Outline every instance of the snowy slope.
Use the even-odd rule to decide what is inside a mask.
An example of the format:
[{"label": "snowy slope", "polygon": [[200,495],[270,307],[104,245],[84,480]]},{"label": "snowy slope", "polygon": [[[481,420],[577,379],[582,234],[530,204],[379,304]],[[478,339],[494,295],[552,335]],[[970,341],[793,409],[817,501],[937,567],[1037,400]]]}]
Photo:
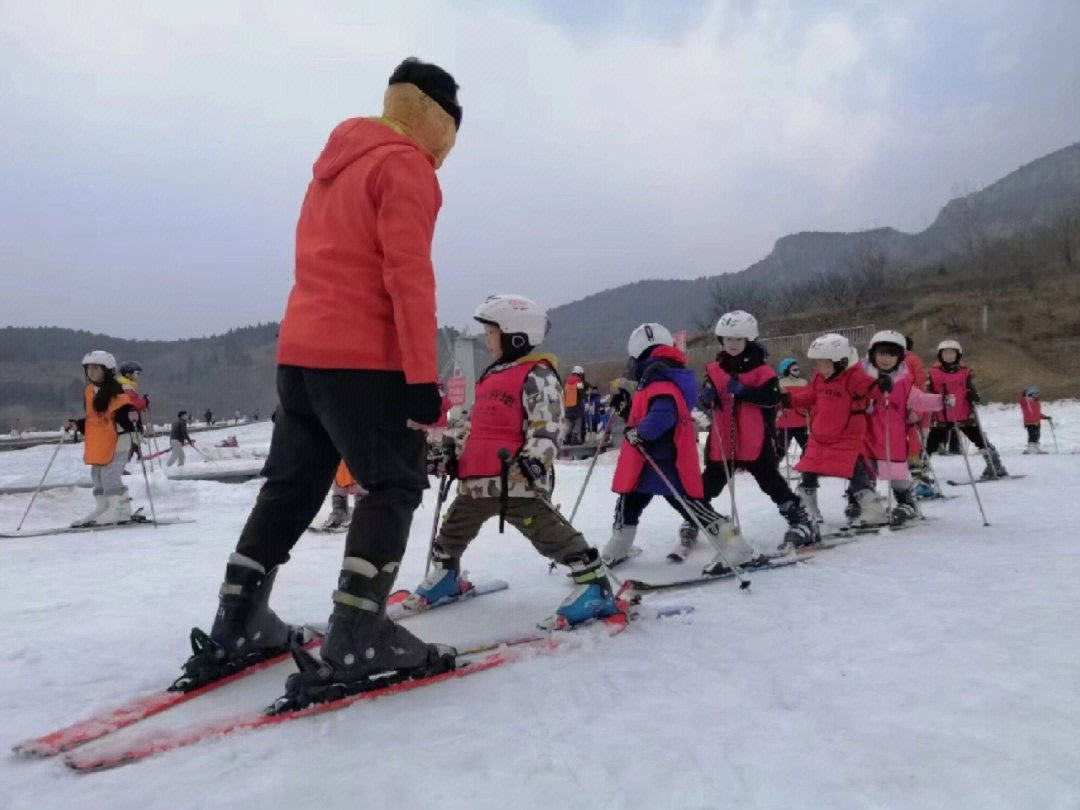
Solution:
[{"label": "snowy slope", "polygon": [[[620,808],[1075,808],[1080,806],[1080,557],[1073,530],[1080,517],[1080,402],[1046,403],[1056,422],[1061,455],[1021,456],[1024,436],[1015,406],[984,407],[983,421],[1011,471],[1028,477],[979,488],[992,526],[983,528],[970,488],[950,488],[960,499],[926,505],[931,520],[913,530],[871,538],[820,554],[809,564],[756,575],[749,593],[725,584],[649,597],[654,603],[690,602],[696,611],[685,619],[639,624],[609,641],[586,638],[575,649],[319,717],[205,743],[102,774],[75,776],[58,762],[0,758],[0,808],[232,808],[321,807]],[[196,517],[195,524],[0,541],[0,747],[50,730],[85,713],[171,681],[185,655],[188,629],[211,621],[220,577],[259,485],[167,480],[158,470],[152,484],[158,515]],[[500,538],[493,520],[472,545],[463,562],[476,578],[501,577],[512,584],[508,591],[408,621],[422,638],[460,644],[531,627],[564,597],[569,584],[511,530]],[[273,606],[290,620],[325,620],[342,551],[342,537],[306,535],[278,579]],[[638,538],[646,553],[618,573],[656,580],[697,569],[709,556],[702,550],[680,569],[661,560],[676,536],[677,518],[658,502],[646,511]],[[614,455],[599,463],[577,524],[595,544],[606,539],[615,497],[608,491]],[[768,545],[782,532],[783,522],[748,477],[737,477],[739,508],[748,534]],[[58,525],[89,508],[89,491],[64,487],[41,494],[25,528]],[[430,492],[417,513],[400,583],[412,585],[422,576],[433,500]],[[38,480],[52,447],[0,453],[0,480]],[[200,445],[237,433],[242,447],[265,450],[270,432],[266,424],[200,435]],[[556,500],[571,505],[588,464],[560,464]],[[0,495],[0,528],[13,530],[30,496]],[[77,448],[62,448],[54,473],[72,484],[84,473]],[[230,696],[239,711],[281,691],[272,680]],[[828,481],[820,499],[827,520],[841,520],[840,484]],[[961,457],[935,458],[941,478],[963,477]],[[128,481],[137,504],[145,502],[141,475]]]}]

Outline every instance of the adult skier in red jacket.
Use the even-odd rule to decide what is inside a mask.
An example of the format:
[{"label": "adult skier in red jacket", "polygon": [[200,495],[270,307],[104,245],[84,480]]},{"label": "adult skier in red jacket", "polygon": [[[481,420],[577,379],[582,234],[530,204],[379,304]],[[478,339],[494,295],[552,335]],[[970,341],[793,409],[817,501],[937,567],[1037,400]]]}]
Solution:
[{"label": "adult skier in red jacket", "polygon": [[405,548],[413,513],[426,486],[424,433],[415,427],[439,420],[441,398],[437,387],[435,282],[429,251],[442,196],[435,173],[453,146],[461,117],[455,80],[441,68],[409,58],[390,76],[382,117],[348,119],[334,130],[316,164],[297,224],[295,281],[281,326],[277,356],[279,400],[263,486],[228,564],[210,637],[215,646],[207,655],[196,654],[185,667],[191,683],[285,651],[302,632],[282,622],[267,605],[274,575],[321,506],[341,460],[368,494],[353,513],[320,666],[289,678],[286,697],[295,707],[327,699],[335,693],[364,690],[370,674],[392,672],[408,678],[452,667],[452,649],[424,643],[386,617],[385,604]]}]

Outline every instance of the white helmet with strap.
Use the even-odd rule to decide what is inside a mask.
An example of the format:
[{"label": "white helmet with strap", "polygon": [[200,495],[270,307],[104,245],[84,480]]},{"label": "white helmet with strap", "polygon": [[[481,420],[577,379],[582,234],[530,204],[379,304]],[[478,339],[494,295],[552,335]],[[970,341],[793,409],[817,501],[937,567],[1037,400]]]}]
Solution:
[{"label": "white helmet with strap", "polygon": [[757,320],[750,314],[740,310],[736,310],[723,314],[717,322],[714,329],[714,334],[719,338],[729,337],[750,340],[756,340],[759,334]]},{"label": "white helmet with strap", "polygon": [[875,346],[882,344],[892,345],[897,347],[902,357],[906,352],[907,343],[905,337],[900,333],[894,330],[881,330],[874,334],[869,343],[868,348],[868,352],[872,354]]},{"label": "white helmet with strap", "polygon": [[858,352],[843,335],[836,333],[825,333],[814,340],[807,351],[807,355],[810,359],[821,360],[828,360],[838,365],[842,369],[858,361]]},{"label": "white helmet with strap", "polygon": [[111,353],[101,350],[94,350],[83,356],[82,363],[83,366],[92,365],[99,365],[115,372],[117,368],[115,357]]},{"label": "white helmet with strap", "polygon": [[640,357],[645,351],[654,346],[662,345],[667,346],[674,346],[674,339],[670,331],[661,324],[654,322],[648,322],[640,325],[632,332],[628,340],[627,349],[629,356],[636,359]]},{"label": "white helmet with strap", "polygon": [[524,348],[524,343],[533,348],[542,343],[548,331],[550,324],[546,311],[530,299],[520,295],[508,294],[490,295],[475,309],[473,318],[481,323],[496,326],[513,343],[521,342],[516,348]]},{"label": "white helmet with strap", "polygon": [[942,341],[938,344],[936,353],[939,358],[942,351],[946,349],[952,349],[956,351],[958,358],[963,355],[961,345],[958,341],[951,339],[947,339]]}]

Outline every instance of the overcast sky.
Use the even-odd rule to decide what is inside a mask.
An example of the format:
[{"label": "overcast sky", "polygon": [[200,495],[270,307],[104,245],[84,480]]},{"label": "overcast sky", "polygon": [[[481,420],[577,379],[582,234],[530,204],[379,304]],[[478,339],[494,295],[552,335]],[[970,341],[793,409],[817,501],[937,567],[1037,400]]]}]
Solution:
[{"label": "overcast sky", "polygon": [[464,114],[456,147],[439,173],[444,195],[434,251],[441,322],[462,327],[483,295],[519,291],[550,307],[641,278],[689,278],[739,270],[767,254],[778,237],[803,230],[924,229],[951,195],[986,185],[1031,160],[1080,140],[1079,0],[865,2],[772,0],[488,2],[139,2],[4,0],[0,4],[0,325],[58,325],[132,338],[191,338],[281,317],[292,278],[293,232],[312,164],[332,127],[347,117],[378,114],[387,77],[399,60],[411,54],[446,67],[458,79]]}]

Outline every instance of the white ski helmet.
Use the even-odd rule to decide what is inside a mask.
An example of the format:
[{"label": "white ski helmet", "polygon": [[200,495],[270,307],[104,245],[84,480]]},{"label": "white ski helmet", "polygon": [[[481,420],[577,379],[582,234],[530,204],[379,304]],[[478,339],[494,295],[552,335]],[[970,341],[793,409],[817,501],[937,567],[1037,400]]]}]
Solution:
[{"label": "white ski helmet", "polygon": [[674,346],[674,339],[670,331],[661,324],[654,322],[648,322],[640,325],[632,332],[628,340],[627,349],[629,356],[636,359],[640,357],[645,351],[654,346],[662,345],[667,346]]},{"label": "white ski helmet", "polygon": [[937,347],[936,354],[940,360],[941,351],[948,349],[954,349],[957,353],[958,360],[962,356],[963,352],[959,341],[948,339],[940,342]]},{"label": "white ski helmet", "polygon": [[739,310],[734,310],[721,316],[715,325],[714,334],[719,338],[729,337],[750,340],[756,340],[759,334],[757,320],[749,313]]},{"label": "white ski helmet", "polygon": [[907,348],[906,338],[900,333],[894,330],[881,330],[874,334],[869,343],[868,348],[868,353],[872,354],[875,347],[880,344],[889,344],[897,347],[902,358],[905,355]]},{"label": "white ski helmet", "polygon": [[84,367],[88,365],[99,365],[109,370],[116,371],[117,365],[115,358],[111,353],[101,350],[95,350],[86,354],[81,361]]},{"label": "white ski helmet", "polygon": [[807,352],[808,358],[816,360],[828,360],[836,364],[841,370],[858,361],[858,354],[856,349],[851,346],[847,338],[837,333],[827,333],[815,339],[810,346]]},{"label": "white ski helmet", "polygon": [[523,296],[511,294],[499,294],[489,296],[475,309],[473,317],[478,322],[498,327],[513,348],[520,349],[526,346],[534,347],[542,343],[548,331],[550,324],[546,311],[530,299]]},{"label": "white ski helmet", "polygon": [[579,365],[574,365],[570,373],[576,375],[583,376],[585,372],[584,371],[583,367]]}]

